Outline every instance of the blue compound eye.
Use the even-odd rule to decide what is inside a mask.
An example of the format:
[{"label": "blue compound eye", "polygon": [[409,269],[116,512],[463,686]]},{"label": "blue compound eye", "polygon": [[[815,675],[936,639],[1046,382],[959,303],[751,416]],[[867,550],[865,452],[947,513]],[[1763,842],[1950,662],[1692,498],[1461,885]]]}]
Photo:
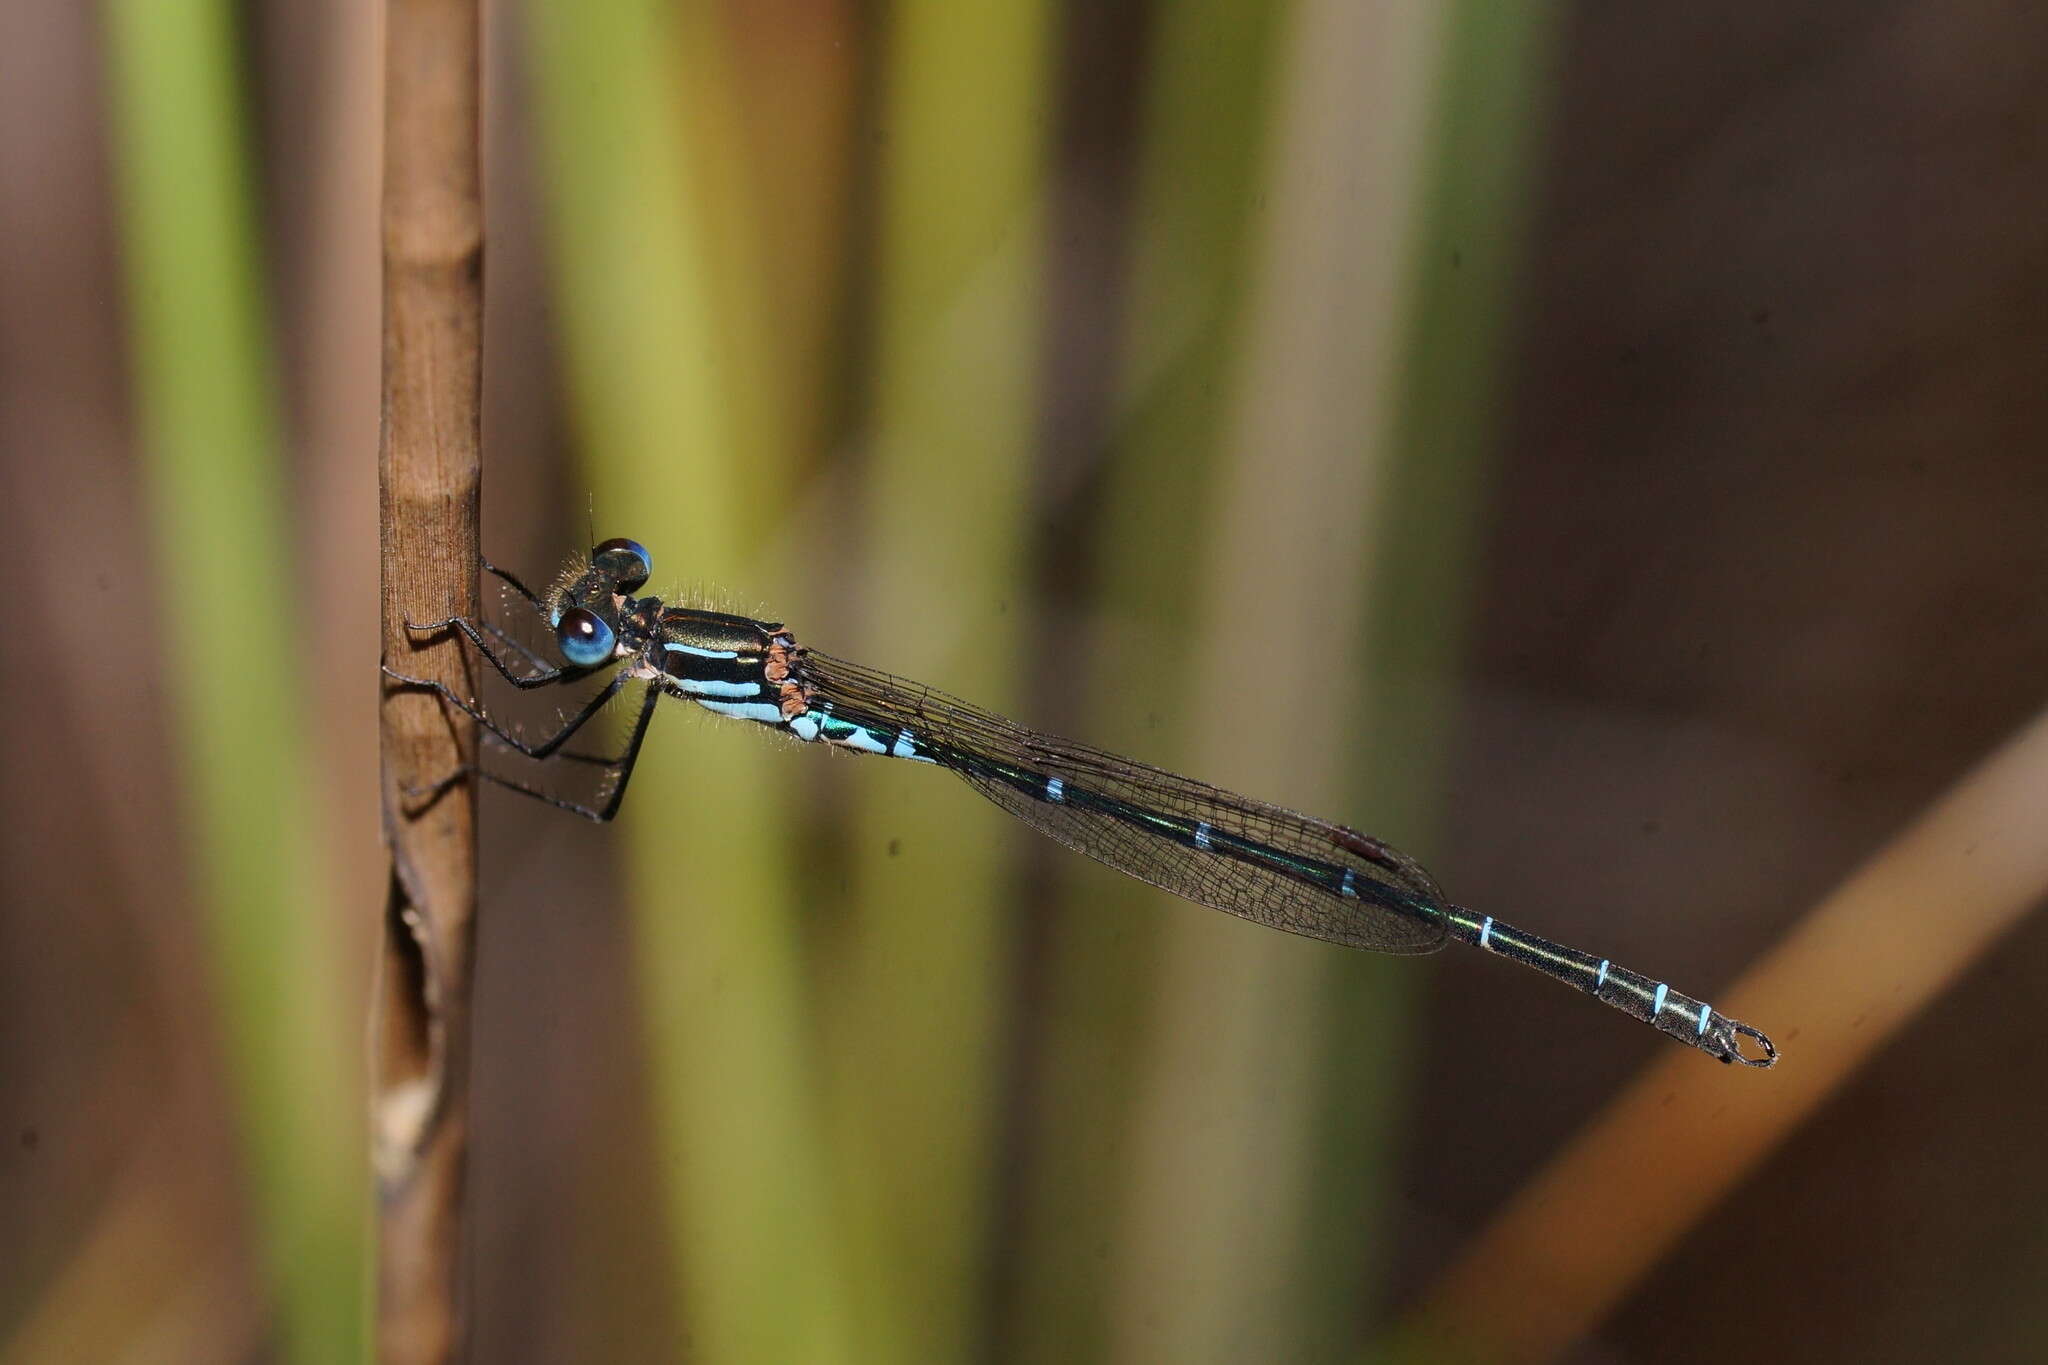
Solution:
[{"label": "blue compound eye", "polygon": [[587,608],[573,607],[564,611],[556,628],[559,647],[568,663],[577,667],[590,667],[602,663],[612,655],[617,640],[612,628],[601,618]]},{"label": "blue compound eye", "polygon": [[651,555],[640,543],[627,538],[613,538],[602,543],[593,550],[593,565],[612,579],[618,592],[631,593],[644,586],[651,574]]}]

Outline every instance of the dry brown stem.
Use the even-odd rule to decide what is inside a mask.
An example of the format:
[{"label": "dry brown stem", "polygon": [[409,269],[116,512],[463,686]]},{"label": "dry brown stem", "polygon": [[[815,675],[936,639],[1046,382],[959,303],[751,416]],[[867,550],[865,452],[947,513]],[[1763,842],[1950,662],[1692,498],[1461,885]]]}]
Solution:
[{"label": "dry brown stem", "polygon": [[[478,7],[474,0],[391,0],[387,10],[383,234],[383,400],[380,475],[383,655],[396,669],[473,695],[463,644],[452,632],[421,640],[404,621],[475,614],[479,499],[483,221],[478,153]],[[391,862],[380,985],[374,1010],[371,1132],[378,1202],[377,1342],[381,1362],[446,1362],[462,1355],[464,1326],[458,1286],[467,1131],[467,1067],[474,929],[476,844],[474,785],[459,781],[423,809],[407,795],[475,760],[475,726],[423,690],[387,690],[382,707],[382,813]]]}]

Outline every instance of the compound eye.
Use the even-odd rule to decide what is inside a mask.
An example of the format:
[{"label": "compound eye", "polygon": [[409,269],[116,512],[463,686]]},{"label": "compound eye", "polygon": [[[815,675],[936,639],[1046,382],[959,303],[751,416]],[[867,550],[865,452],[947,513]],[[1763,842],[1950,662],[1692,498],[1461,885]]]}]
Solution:
[{"label": "compound eye", "polygon": [[651,556],[644,546],[632,539],[614,538],[601,543],[593,552],[593,565],[613,580],[619,593],[631,593],[642,587],[651,575]]},{"label": "compound eye", "polygon": [[578,667],[593,667],[611,657],[616,643],[614,631],[605,621],[587,608],[574,606],[564,611],[556,628],[558,643],[564,657],[571,665]]}]

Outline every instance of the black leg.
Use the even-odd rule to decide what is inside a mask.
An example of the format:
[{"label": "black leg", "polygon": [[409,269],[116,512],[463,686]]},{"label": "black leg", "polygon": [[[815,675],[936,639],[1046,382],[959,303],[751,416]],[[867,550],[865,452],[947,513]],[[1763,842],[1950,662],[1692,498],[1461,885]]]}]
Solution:
[{"label": "black leg", "polygon": [[[421,633],[433,633],[453,627],[462,631],[501,675],[516,686],[526,688],[543,686],[570,676],[581,676],[588,671],[556,666],[492,622],[479,622],[459,617],[448,617],[434,622],[414,623],[407,619],[407,629]],[[545,615],[545,605],[537,595],[513,574],[483,560],[483,568],[512,588],[537,615]],[[483,637],[486,632],[535,671],[524,676],[514,674]]]},{"label": "black leg", "polygon": [[[462,766],[429,787],[408,791],[407,798],[419,801],[414,813],[432,804],[441,794],[466,777],[474,776],[597,822],[607,822],[614,818],[620,806],[661,692],[659,687],[650,685],[646,690],[627,748],[615,760],[602,760],[588,755],[564,754],[560,757],[596,763],[613,771],[613,781],[599,792],[605,797],[603,806],[592,806],[566,800],[539,789],[478,767]],[[614,684],[622,684],[626,675],[622,674]]]},{"label": "black leg", "polygon": [[479,628],[492,636],[502,648],[514,654],[534,672],[528,676],[539,678],[558,667],[515,638],[502,628],[491,621],[478,621]]},{"label": "black leg", "polygon": [[[479,621],[478,624],[503,646],[514,652],[540,676],[556,666],[491,621]],[[510,587],[537,617],[546,617],[545,604],[517,577],[484,560],[483,568],[501,581],[502,585]]]},{"label": "black leg", "polygon": [[609,766],[614,776],[606,803],[596,812],[571,805],[567,807],[596,820],[609,821],[615,816],[621,804],[662,691],[658,686],[651,685],[646,688],[638,717],[626,748],[616,763]]},{"label": "black leg", "polygon": [[544,664],[540,673],[523,676],[512,672],[487,644],[479,627],[468,618],[450,617],[433,622],[419,623],[406,620],[407,630],[423,634],[437,633],[453,627],[466,635],[487,661],[511,684],[522,689],[530,689],[584,677],[595,671],[593,667],[557,667]]},{"label": "black leg", "polygon": [[493,565],[486,560],[483,564],[484,569],[509,585],[539,613],[544,611],[543,605],[540,599],[514,575]]},{"label": "black leg", "polygon": [[550,756],[570,737],[610,702],[632,675],[620,671],[552,736],[536,744],[530,743],[504,730],[478,706],[458,695],[442,683],[398,673],[387,665],[379,665],[385,674],[405,686],[434,691],[445,703],[453,706],[475,720],[497,739],[528,757],[540,759]]}]

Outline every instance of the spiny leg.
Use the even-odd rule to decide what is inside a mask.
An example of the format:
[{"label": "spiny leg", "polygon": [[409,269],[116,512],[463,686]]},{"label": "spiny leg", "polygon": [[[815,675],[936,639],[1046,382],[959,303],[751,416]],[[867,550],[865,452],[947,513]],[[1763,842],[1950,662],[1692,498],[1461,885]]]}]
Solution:
[{"label": "spiny leg", "polygon": [[[406,686],[434,691],[446,704],[451,705],[478,722],[495,738],[526,756],[537,759],[547,758],[612,700],[630,678],[631,674],[619,672],[553,735],[537,744],[530,743],[504,729],[476,704],[460,696],[441,682],[398,673],[388,665],[379,665],[383,672],[397,682]],[[590,756],[578,756],[588,762]]]},{"label": "spiny leg", "polygon": [[[614,771],[615,778],[604,806],[593,806],[569,800],[476,765],[461,765],[430,786],[411,789],[405,795],[417,803],[415,810],[424,810],[459,781],[471,775],[597,822],[606,822],[616,816],[661,691],[652,685],[645,692],[638,717],[625,751],[613,759],[578,753],[562,753],[557,757],[600,766]],[[526,752],[518,743],[490,726],[490,733],[511,747]],[[627,678],[622,673],[607,692],[614,692]]]},{"label": "spiny leg", "polygon": [[[479,619],[477,624],[507,649],[515,653],[533,670],[536,677],[544,675],[557,666],[493,621]],[[541,599],[517,577],[487,561],[483,561],[483,568],[501,581],[501,587],[509,587],[537,617],[545,618],[546,608]]]},{"label": "spiny leg", "polygon": [[510,586],[539,613],[544,611],[543,604],[538,596],[513,574],[496,566],[485,560],[482,565],[484,569]]},{"label": "spiny leg", "polygon": [[[415,623],[407,619],[407,629],[421,633],[432,633],[453,627],[462,631],[499,673],[515,686],[523,688],[540,687],[566,678],[583,676],[590,670],[561,667],[553,664],[494,623],[453,616],[433,622]],[[514,590],[537,615],[545,616],[546,608],[542,600],[517,576],[485,560],[481,567]],[[526,676],[515,675],[483,639],[485,631],[513,652],[535,671]]]},{"label": "spiny leg", "polygon": [[487,632],[504,648],[517,655],[521,661],[534,671],[529,677],[540,678],[558,667],[494,622],[483,620],[476,623],[480,629]]},{"label": "spiny leg", "polygon": [[[512,672],[485,641],[483,633],[476,623],[465,617],[453,616],[432,622],[416,623],[406,619],[407,630],[422,634],[438,633],[451,628],[457,629],[473,643],[481,655],[513,686],[523,689],[530,689],[585,677],[594,670],[590,667],[558,667],[541,663],[542,672],[524,676]],[[533,656],[521,646],[521,652]]]},{"label": "spiny leg", "polygon": [[592,755],[565,753],[559,757],[598,765],[610,769],[615,776],[603,806],[592,806],[568,800],[513,779],[489,771],[479,766],[461,766],[429,787],[407,792],[408,798],[420,798],[420,808],[430,805],[443,792],[465,777],[473,775],[495,784],[597,822],[609,822],[617,814],[661,692],[657,686],[649,686],[644,694],[639,713],[625,751],[615,759],[605,760]]},{"label": "spiny leg", "polygon": [[641,708],[626,748],[616,763],[607,766],[614,776],[609,796],[604,806],[596,814],[586,809],[578,811],[595,820],[608,821],[615,816],[621,804],[662,691],[659,686],[649,685],[644,692]]}]

